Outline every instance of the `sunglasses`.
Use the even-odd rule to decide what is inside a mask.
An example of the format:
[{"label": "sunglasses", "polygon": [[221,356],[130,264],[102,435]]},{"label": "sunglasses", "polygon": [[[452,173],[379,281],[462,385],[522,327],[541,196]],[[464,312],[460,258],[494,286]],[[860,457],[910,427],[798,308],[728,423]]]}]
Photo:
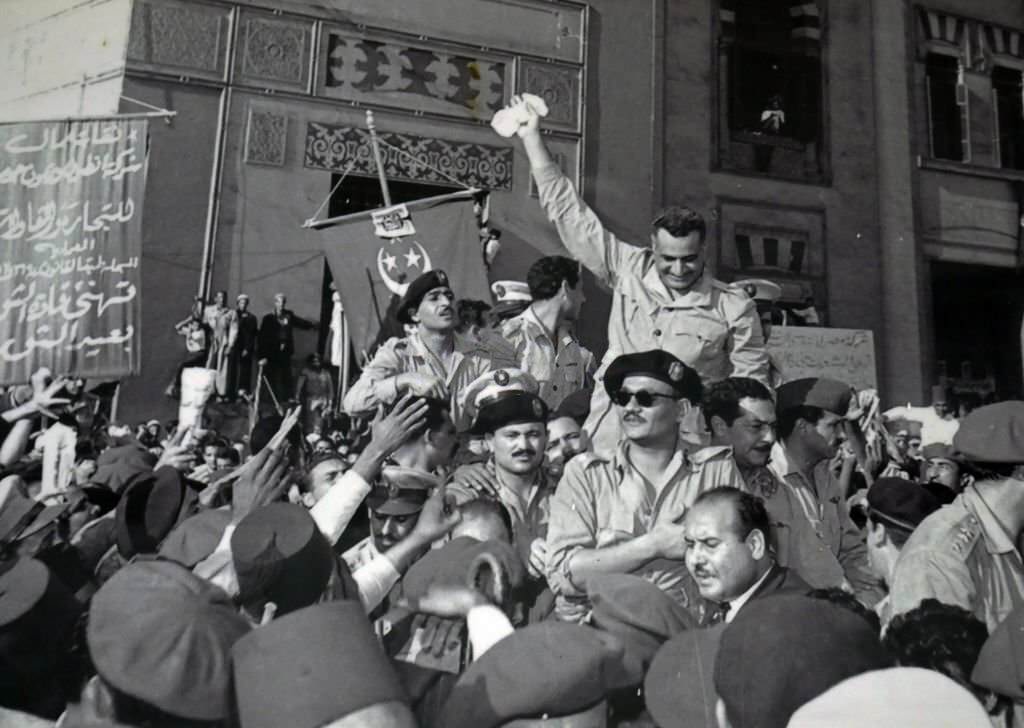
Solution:
[{"label": "sunglasses", "polygon": [[645,390],[634,391],[624,390],[618,390],[612,397],[612,401],[619,406],[627,406],[631,400],[635,398],[638,405],[645,408],[653,406],[656,398],[663,398],[673,400],[677,398],[673,395],[649,392]]}]

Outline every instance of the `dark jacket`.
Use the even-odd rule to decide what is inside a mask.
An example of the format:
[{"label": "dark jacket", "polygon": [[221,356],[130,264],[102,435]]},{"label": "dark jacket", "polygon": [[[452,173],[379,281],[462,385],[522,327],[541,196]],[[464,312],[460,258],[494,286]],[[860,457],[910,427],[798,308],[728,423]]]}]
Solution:
[{"label": "dark jacket", "polygon": [[[796,571],[780,566],[774,562],[767,575],[748,600],[742,607],[757,599],[778,594],[805,594],[813,589],[799,575]],[[704,610],[700,621],[702,626],[708,626],[721,620],[716,618],[720,608],[717,604],[709,601]]]},{"label": "dark jacket", "polygon": [[317,325],[298,316],[288,309],[283,309],[280,320],[273,311],[263,317],[259,332],[259,357],[271,358],[279,356],[292,356],[294,352],[294,329],[312,330]]}]

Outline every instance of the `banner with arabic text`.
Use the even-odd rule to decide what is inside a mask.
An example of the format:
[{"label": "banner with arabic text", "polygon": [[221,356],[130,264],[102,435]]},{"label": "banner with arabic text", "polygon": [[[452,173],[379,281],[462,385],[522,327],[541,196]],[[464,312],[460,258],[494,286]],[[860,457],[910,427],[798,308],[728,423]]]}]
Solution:
[{"label": "banner with arabic text", "polygon": [[111,379],[139,372],[141,219],[147,162],[147,122],[143,120],[102,120],[98,121],[43,122],[0,125],[0,384],[26,382],[37,367],[47,366],[53,373]]}]

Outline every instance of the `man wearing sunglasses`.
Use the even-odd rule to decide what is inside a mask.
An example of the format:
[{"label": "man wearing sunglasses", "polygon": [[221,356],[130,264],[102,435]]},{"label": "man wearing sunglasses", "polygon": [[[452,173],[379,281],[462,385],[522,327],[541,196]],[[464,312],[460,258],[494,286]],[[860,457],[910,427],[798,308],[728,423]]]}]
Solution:
[{"label": "man wearing sunglasses", "polygon": [[702,387],[698,374],[667,351],[655,350],[618,356],[607,369],[603,384],[614,407],[623,438],[612,458],[585,453],[571,459],[551,500],[547,547],[547,579],[556,597],[556,607],[559,618],[578,622],[588,613],[587,584],[596,575],[608,573],[634,573],[651,581],[684,607],[698,609],[699,593],[686,569],[684,531],[681,520],[699,493],[691,490],[690,464],[679,437],[680,418],[700,402]]},{"label": "man wearing sunglasses", "polygon": [[[664,349],[695,370],[706,384],[731,375],[750,377],[768,383],[768,359],[754,302],[743,292],[713,278],[705,268],[706,224],[700,213],[683,207],[672,207],[657,216],[651,224],[649,244],[643,247],[626,243],[607,230],[554,161],[541,136],[537,111],[520,97],[513,97],[510,110],[520,122],[516,132],[522,140],[537,187],[540,204],[557,227],[561,240],[571,255],[612,290],[612,304],[608,327],[609,350],[596,378],[617,355],[655,349]],[[622,435],[606,387],[596,386],[586,430],[591,434],[596,452],[610,455]],[[701,429],[694,416],[691,429]]]}]

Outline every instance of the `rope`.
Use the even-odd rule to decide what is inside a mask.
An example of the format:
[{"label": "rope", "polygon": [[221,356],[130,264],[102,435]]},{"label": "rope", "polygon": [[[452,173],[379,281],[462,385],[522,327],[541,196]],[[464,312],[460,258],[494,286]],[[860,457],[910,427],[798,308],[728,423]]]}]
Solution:
[{"label": "rope", "polygon": [[378,137],[379,144],[385,146],[410,159],[415,163],[435,172],[436,173],[457,185],[471,191],[476,191],[477,189],[448,174],[442,170],[420,159],[403,149],[383,140]]},{"label": "rope", "polygon": [[345,169],[337,182],[322,202],[308,222],[316,220],[353,168],[356,162],[356,158],[353,158]]}]

